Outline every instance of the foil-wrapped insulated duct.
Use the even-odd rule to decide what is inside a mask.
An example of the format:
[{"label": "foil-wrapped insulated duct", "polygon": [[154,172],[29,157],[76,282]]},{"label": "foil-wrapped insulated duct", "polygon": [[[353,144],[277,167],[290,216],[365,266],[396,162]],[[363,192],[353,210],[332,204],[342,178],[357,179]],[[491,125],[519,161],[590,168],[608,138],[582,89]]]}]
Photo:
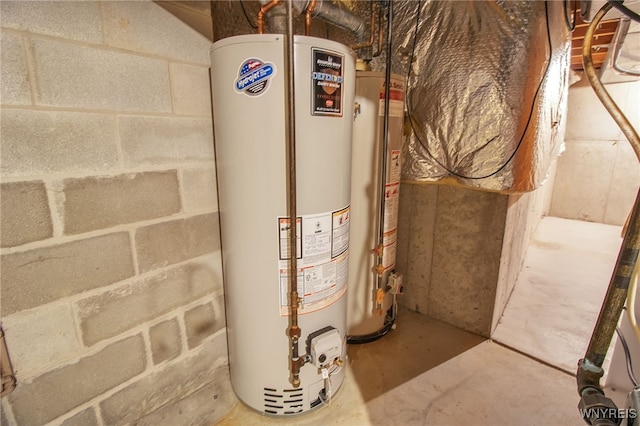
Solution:
[{"label": "foil-wrapped insulated duct", "polygon": [[446,181],[486,190],[513,193],[532,191],[545,181],[550,165],[563,146],[570,61],[570,35],[563,22],[563,2],[547,1],[423,1],[394,2],[396,22],[393,35],[399,40],[396,51],[401,64],[409,78],[407,104],[412,130],[404,149],[403,180],[416,182]]}]

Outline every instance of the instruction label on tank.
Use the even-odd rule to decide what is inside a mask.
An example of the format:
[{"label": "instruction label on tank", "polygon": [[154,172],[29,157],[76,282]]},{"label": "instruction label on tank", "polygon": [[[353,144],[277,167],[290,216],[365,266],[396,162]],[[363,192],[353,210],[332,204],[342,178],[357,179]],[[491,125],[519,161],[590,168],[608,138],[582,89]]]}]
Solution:
[{"label": "instruction label on tank", "polygon": [[[279,218],[279,245],[280,259],[285,260],[290,258],[290,244],[289,240],[290,236],[290,218]],[[298,259],[302,257],[301,239],[301,218],[297,218],[296,223],[296,240],[297,244],[296,257]]]},{"label": "instruction label on tank", "polygon": [[390,163],[389,172],[389,176],[388,183],[399,183],[401,175],[401,150],[391,150],[391,154],[389,158]]},{"label": "instruction label on tank", "polygon": [[312,64],[311,68],[312,72],[312,92],[311,96],[312,102],[312,106],[311,111],[312,115],[342,116],[342,101],[344,74],[343,75],[344,56],[334,52],[322,49],[312,48]]},{"label": "instruction label on tank", "polygon": [[333,223],[332,230],[333,228],[332,245],[332,257],[335,257],[341,254],[348,249],[349,241],[349,231],[350,213],[349,208],[347,208],[333,213]]},{"label": "instruction label on tank", "polygon": [[[389,117],[403,117],[404,113],[404,104],[405,90],[404,83],[396,80],[391,80],[389,96]],[[384,116],[385,104],[385,85],[383,81],[380,91],[379,112],[379,116]]]},{"label": "instruction label on tank", "polygon": [[269,86],[270,79],[275,75],[276,69],[274,64],[266,63],[256,58],[248,58],[240,66],[238,72],[238,76],[234,84],[236,92],[245,94],[249,96],[258,96],[265,93]]},{"label": "instruction label on tank", "polygon": [[[345,295],[348,281],[348,251],[329,262],[298,269],[297,284],[297,290],[300,301],[298,313],[302,315],[320,310],[332,304]],[[288,316],[290,312],[288,301],[288,288],[289,274],[288,261],[280,263],[280,316]]]},{"label": "instruction label on tank", "polygon": [[[316,311],[333,303],[345,294],[348,280],[348,256],[350,207],[339,210],[310,215],[304,215],[297,218],[298,259],[297,264],[298,273],[297,282],[297,289],[300,300],[299,313],[302,314]],[[283,317],[289,314],[288,286],[290,268],[289,263],[289,218],[278,217],[280,244],[279,272],[280,276],[280,313]]]},{"label": "instruction label on tank", "polygon": [[385,185],[385,201],[384,224],[384,232],[389,232],[394,230],[397,228],[397,224],[399,205],[399,198],[400,182]]},{"label": "instruction label on tank", "polygon": [[385,233],[383,237],[383,257],[382,262],[385,270],[389,270],[395,267],[396,259],[397,236],[397,232],[395,229],[394,231]]},{"label": "instruction label on tank", "polygon": [[303,264],[310,265],[316,264],[321,262],[325,262],[331,259],[332,231],[332,219],[330,215],[324,214],[311,216],[303,216],[302,238]]},{"label": "instruction label on tank", "polygon": [[[385,184],[385,207],[384,216],[383,255],[383,265],[386,271],[394,268],[396,260],[397,233],[399,206],[399,201],[400,181]],[[393,150],[392,152],[391,161],[393,161]]]}]

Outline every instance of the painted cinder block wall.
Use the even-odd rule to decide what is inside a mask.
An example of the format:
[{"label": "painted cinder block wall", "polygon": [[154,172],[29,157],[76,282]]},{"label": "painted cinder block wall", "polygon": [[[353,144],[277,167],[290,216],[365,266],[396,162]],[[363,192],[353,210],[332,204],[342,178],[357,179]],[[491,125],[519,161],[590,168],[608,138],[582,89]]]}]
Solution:
[{"label": "painted cinder block wall", "polygon": [[226,342],[209,81],[209,41],[152,2],[1,2],[1,29],[1,228],[1,315],[7,343],[19,385],[13,393],[3,399],[1,424],[36,425],[40,424],[99,425],[128,423],[167,424],[207,423],[224,415],[235,402],[228,380]]},{"label": "painted cinder block wall", "polygon": [[[622,226],[632,208],[640,183],[640,166],[631,146],[596,96],[586,77],[581,74],[581,80],[569,88],[567,125],[565,139],[566,151],[560,155],[550,211],[551,216]],[[607,84],[606,89],[636,129],[640,129],[640,82],[634,82]]]}]

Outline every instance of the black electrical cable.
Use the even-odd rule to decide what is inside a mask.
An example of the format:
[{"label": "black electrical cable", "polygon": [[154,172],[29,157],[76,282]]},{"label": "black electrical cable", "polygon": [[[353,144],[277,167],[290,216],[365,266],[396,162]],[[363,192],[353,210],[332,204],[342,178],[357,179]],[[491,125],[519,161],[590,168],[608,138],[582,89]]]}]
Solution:
[{"label": "black electrical cable", "polygon": [[[450,169],[440,162],[431,152],[428,147],[418,135],[417,131],[414,125],[414,120],[412,116],[412,112],[409,108],[411,93],[408,98],[409,102],[407,106],[410,124],[416,139],[425,150],[427,154],[431,157],[433,161],[450,174],[463,179],[476,180],[484,179],[494,176],[506,167],[516,155],[522,144],[526,135],[533,117],[537,99],[550,67],[553,47],[552,44],[549,23],[549,14],[547,0],[545,0],[545,10],[546,24],[547,40],[549,48],[549,55],[543,76],[540,81],[535,91],[526,125],[515,149],[503,164],[494,171],[483,176],[467,176]],[[414,50],[416,45],[415,38],[417,37],[418,23],[417,21],[414,37],[414,42],[413,44]],[[414,52],[412,52],[411,57],[413,61]],[[410,70],[412,65],[410,61],[409,68]]]},{"label": "black electrical cable", "polygon": [[607,0],[608,4],[609,3],[619,11],[625,15],[629,18],[637,22],[640,22],[640,14],[637,13],[631,10],[627,7],[623,5],[624,0]]},{"label": "black electrical cable", "polygon": [[364,335],[359,335],[347,336],[347,344],[361,344],[370,343],[379,339],[389,333],[392,329],[395,323],[395,313],[392,306],[388,310],[386,315],[385,320],[383,327],[376,331],[370,334]]},{"label": "black electrical cable", "polygon": [[417,41],[417,35],[419,27],[420,18],[421,14],[422,0],[418,0],[418,3],[416,13],[416,21],[415,25],[414,36],[411,53],[410,60],[407,73],[407,77],[406,79],[408,84],[411,73],[411,68],[413,63],[415,52]]},{"label": "black electrical cable", "polygon": [[[572,1],[570,6],[568,0],[563,0],[565,25],[570,32],[572,32],[575,30],[576,20],[576,11],[577,9],[576,4],[577,0]],[[572,20],[569,19],[569,14],[573,15],[572,16]]]},{"label": "black electrical cable", "polygon": [[240,0],[240,4],[244,15],[248,23],[253,29],[257,29],[258,27],[257,25],[252,22],[245,8],[243,0]]},{"label": "black electrical cable", "polygon": [[622,345],[625,355],[627,372],[630,379],[634,386],[634,387],[638,387],[639,383],[635,376],[633,369],[630,351],[627,343],[619,327],[616,327],[616,331]]}]

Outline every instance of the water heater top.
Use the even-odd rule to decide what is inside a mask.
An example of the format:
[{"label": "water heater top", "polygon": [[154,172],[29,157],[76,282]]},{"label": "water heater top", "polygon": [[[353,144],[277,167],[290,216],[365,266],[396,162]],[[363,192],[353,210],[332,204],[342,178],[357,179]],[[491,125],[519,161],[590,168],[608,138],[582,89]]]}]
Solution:
[{"label": "water heater top", "polygon": [[[244,35],[230,37],[219,40],[212,45],[212,50],[231,45],[245,44],[268,43],[280,42],[286,37],[282,34],[250,34]],[[294,40],[295,44],[300,44],[336,50],[347,53],[355,59],[355,54],[351,48],[337,42],[330,40],[321,38],[299,35],[295,35]]]}]

